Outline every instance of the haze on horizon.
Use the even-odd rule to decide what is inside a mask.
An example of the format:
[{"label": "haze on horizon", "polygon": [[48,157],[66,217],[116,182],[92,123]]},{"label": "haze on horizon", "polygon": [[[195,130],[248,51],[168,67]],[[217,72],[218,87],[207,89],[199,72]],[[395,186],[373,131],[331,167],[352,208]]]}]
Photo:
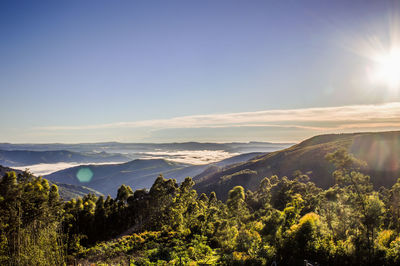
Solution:
[{"label": "haze on horizon", "polygon": [[48,143],[53,142],[72,143],[113,141],[128,142],[182,142],[186,141],[215,142],[248,141],[296,142],[316,134],[347,132],[400,130],[400,5],[396,0],[378,1],[222,1],[0,1],[0,32],[3,38],[0,44],[0,88],[2,100],[0,142],[27,143]]}]

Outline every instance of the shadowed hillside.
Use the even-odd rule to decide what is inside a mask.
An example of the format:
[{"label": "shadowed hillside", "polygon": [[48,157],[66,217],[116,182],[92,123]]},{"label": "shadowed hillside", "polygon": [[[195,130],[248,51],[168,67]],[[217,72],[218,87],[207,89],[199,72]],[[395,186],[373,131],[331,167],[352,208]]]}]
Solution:
[{"label": "shadowed hillside", "polygon": [[344,148],[350,153],[367,163],[367,167],[362,171],[372,176],[370,177],[375,187],[385,186],[387,187],[392,186],[400,175],[400,132],[395,132],[364,133],[344,134],[334,134],[315,136],[289,148],[279,151],[270,153],[264,156],[258,157],[247,162],[226,167],[222,170],[218,169],[204,173],[194,178],[197,183],[195,187],[200,193],[204,192],[208,193],[214,190],[221,198],[226,198],[228,191],[236,185],[241,185],[248,189],[254,190],[262,178],[274,175],[291,177],[294,171],[298,170],[308,174],[313,182],[317,185],[323,188],[327,188],[333,184],[332,172],[334,168],[333,165],[325,160],[325,155],[340,148]]},{"label": "shadowed hillside", "polygon": [[[235,156],[209,165],[193,165],[174,162],[162,159],[139,159],[121,164],[95,165],[83,165],[62,170],[46,176],[49,180],[68,184],[79,185],[84,185],[95,189],[105,194],[115,195],[117,190],[120,185],[125,184],[137,189],[145,188],[149,188],[160,173],[169,178],[175,178],[179,183],[189,176],[196,176],[204,171],[207,172],[207,168],[214,169],[221,169],[226,166],[236,163],[243,162],[265,153],[259,153],[255,152]],[[91,175],[90,180],[79,180],[78,172],[87,172]]]},{"label": "shadowed hillside", "polygon": [[[138,159],[122,164],[98,165],[83,165],[59,171],[46,176],[46,178],[52,181],[76,185],[84,185],[100,191],[105,194],[114,195],[121,184],[128,184],[136,189],[145,188],[149,188],[159,174],[162,174],[176,178],[178,181],[182,181],[186,176],[195,175],[201,172],[206,166],[192,166],[185,164],[167,161],[162,159],[154,159],[148,160]],[[87,173],[90,175],[88,179],[79,179],[79,173]]]}]

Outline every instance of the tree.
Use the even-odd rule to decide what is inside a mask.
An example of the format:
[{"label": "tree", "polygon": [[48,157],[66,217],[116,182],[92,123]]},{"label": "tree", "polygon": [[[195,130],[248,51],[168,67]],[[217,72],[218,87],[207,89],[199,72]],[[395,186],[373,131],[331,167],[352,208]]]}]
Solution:
[{"label": "tree", "polygon": [[35,177],[27,171],[17,177],[14,172],[9,172],[4,175],[0,183],[0,228],[2,237],[1,242],[1,254],[8,254],[2,257],[2,264],[21,265],[60,265],[64,263],[63,245],[61,235],[61,225],[60,221],[63,214],[59,198],[57,186],[53,185],[50,187],[48,181],[39,177]]},{"label": "tree", "polygon": [[121,185],[117,192],[117,196],[116,200],[119,201],[123,202],[125,203],[130,196],[133,195],[133,192],[130,186],[127,186],[123,184],[124,185]]},{"label": "tree", "polygon": [[[376,223],[375,219],[371,219],[371,212],[375,212],[379,209],[376,207],[380,204],[374,199],[370,198],[372,191],[372,185],[370,182],[370,177],[358,171],[360,168],[366,166],[366,163],[355,158],[344,149],[340,149],[332,153],[326,154],[326,159],[335,165],[336,169],[333,173],[333,176],[338,184],[346,188],[346,191],[349,195],[349,199],[353,207],[355,213],[360,212],[360,222],[363,226],[361,228],[365,233],[366,244],[368,263],[370,263],[373,250],[373,243],[374,227]],[[357,244],[357,248],[362,245]]]},{"label": "tree", "polygon": [[245,203],[245,197],[244,188],[241,186],[235,186],[234,188],[230,190],[228,195],[227,206],[232,216],[236,218],[236,221],[240,222],[245,218],[245,214],[246,216],[248,211]]}]

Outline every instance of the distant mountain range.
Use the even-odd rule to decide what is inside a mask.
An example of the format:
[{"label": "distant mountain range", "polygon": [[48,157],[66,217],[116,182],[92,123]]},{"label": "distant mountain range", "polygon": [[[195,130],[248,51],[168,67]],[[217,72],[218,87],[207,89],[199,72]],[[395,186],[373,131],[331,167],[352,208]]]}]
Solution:
[{"label": "distant mountain range", "polygon": [[[210,165],[192,165],[173,162],[162,159],[151,159],[147,160],[139,159],[120,164],[100,165],[82,165],[55,172],[44,177],[52,181],[76,185],[84,185],[99,191],[104,194],[109,194],[115,196],[118,188],[123,184],[130,185],[133,189],[150,188],[158,175],[162,174],[167,178],[173,178],[180,182],[189,176],[193,177],[212,167],[220,169],[220,168],[230,164],[246,161],[254,157],[266,153],[249,153],[232,157]],[[90,174],[91,176],[89,181],[82,182],[79,177],[79,171],[84,171]]]},{"label": "distant mountain range", "polygon": [[195,142],[156,144],[146,143],[142,144],[128,143],[112,143],[67,144],[16,144],[0,143],[0,164],[11,167],[22,169],[28,168],[34,173],[38,175],[45,175],[63,169],[83,164],[123,163],[138,159],[162,159],[187,164],[193,164],[197,165],[214,163],[239,154],[257,152],[269,152],[279,150],[290,146],[290,144],[280,143],[255,142],[243,143],[199,143]]},{"label": "distant mountain range", "polygon": [[[49,181],[50,185],[52,184],[56,184],[58,186],[59,190],[60,197],[65,200],[69,200],[74,198],[81,197],[87,194],[92,193],[98,195],[98,196],[103,194],[91,188],[90,188],[82,186],[67,184]],[[0,164],[0,179],[3,177],[6,172],[14,171],[17,175],[22,173],[22,171],[20,170],[14,169],[7,167],[1,166]]]},{"label": "distant mountain range", "polygon": [[346,134],[334,134],[315,136],[289,148],[280,151],[272,152],[245,162],[226,167],[222,170],[218,169],[197,175],[194,179],[196,183],[195,188],[199,193],[215,191],[219,197],[226,198],[228,191],[237,185],[241,185],[247,189],[254,190],[262,179],[274,175],[291,177],[294,171],[299,170],[308,174],[313,182],[318,186],[325,188],[333,185],[332,173],[334,169],[333,165],[325,160],[325,155],[340,148],[345,148],[356,157],[366,162],[368,166],[361,171],[371,176],[371,180],[376,187],[384,186],[388,187],[393,185],[400,176],[400,131],[395,132],[362,133]]},{"label": "distant mountain range", "polygon": [[233,153],[265,152],[269,152],[284,149],[294,144],[292,143],[281,143],[259,142],[244,142],[222,143],[203,143],[195,142],[173,143],[129,143],[108,142],[104,143],[92,143],[70,144],[55,143],[51,144],[22,144],[0,143],[0,150],[18,150],[41,151],[46,151],[65,150],[75,152],[96,152],[119,153],[125,154],[141,152],[158,151],[187,150],[210,150],[214,151],[218,150]]},{"label": "distant mountain range", "polygon": [[73,152],[65,150],[43,151],[19,150],[0,150],[0,164],[10,166],[21,166],[45,163],[73,162],[82,163],[91,163],[114,162],[125,162],[131,160],[130,158],[124,155],[120,154],[111,154],[104,152],[91,153]]}]

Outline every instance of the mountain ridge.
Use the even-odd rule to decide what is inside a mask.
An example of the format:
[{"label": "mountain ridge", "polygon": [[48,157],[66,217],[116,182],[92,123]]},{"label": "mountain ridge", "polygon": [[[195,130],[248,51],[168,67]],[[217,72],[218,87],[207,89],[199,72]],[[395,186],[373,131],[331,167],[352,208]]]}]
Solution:
[{"label": "mountain ridge", "polygon": [[[95,189],[105,194],[109,194],[114,196],[119,186],[123,184],[131,186],[134,189],[150,188],[156,178],[159,174],[163,174],[167,178],[173,178],[180,182],[189,176],[193,177],[201,173],[209,167],[213,167],[222,168],[229,164],[246,160],[266,153],[255,153],[242,154],[225,159],[215,163],[200,165],[193,165],[175,162],[164,159],[136,159],[122,164],[96,165],[86,164],[69,168],[52,173],[43,177],[56,182],[66,183],[76,185],[84,184],[84,185]],[[89,168],[93,174],[93,178],[88,183],[83,183],[78,179],[77,175],[80,169]]]},{"label": "mountain ridge", "polygon": [[23,166],[44,163],[72,162],[82,163],[109,162],[122,162],[130,160],[130,158],[126,156],[119,154],[112,154],[104,152],[92,153],[84,153],[65,150],[34,151],[30,150],[0,150],[0,164],[4,165],[13,166]]},{"label": "mountain ridge", "polygon": [[393,185],[400,175],[400,131],[389,131],[387,132],[366,132],[342,134],[329,134],[314,136],[288,148],[278,151],[272,152],[260,157],[228,167],[220,171],[208,173],[207,175],[193,177],[196,181],[195,189],[201,193],[209,193],[213,191],[219,192],[219,196],[226,198],[228,192],[234,185],[241,185],[248,189],[253,190],[262,178],[274,175],[292,177],[294,171],[299,170],[309,175],[312,181],[322,188],[326,188],[334,184],[334,182],[331,176],[335,166],[325,160],[326,154],[341,148],[345,149],[357,158],[367,162],[368,166],[362,170],[367,174],[371,175],[371,180],[376,187]]}]

